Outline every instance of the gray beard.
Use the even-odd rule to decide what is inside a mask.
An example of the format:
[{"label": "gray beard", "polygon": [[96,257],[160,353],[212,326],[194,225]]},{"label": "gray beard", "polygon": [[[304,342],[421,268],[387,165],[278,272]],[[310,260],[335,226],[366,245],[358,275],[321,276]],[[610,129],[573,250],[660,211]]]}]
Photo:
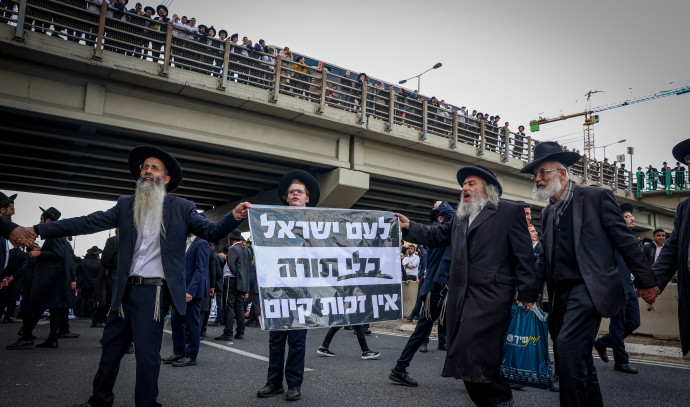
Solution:
[{"label": "gray beard", "polygon": [[161,233],[165,234],[163,222],[163,203],[166,196],[166,190],[165,185],[162,179],[154,180],[151,184],[143,181],[145,177],[140,177],[137,183],[134,199],[134,223],[138,232],[149,223],[160,223],[161,227]]},{"label": "gray beard", "polygon": [[479,193],[471,196],[470,202],[465,202],[461,193],[460,201],[457,208],[456,215],[459,220],[466,218],[472,215],[478,214],[481,209],[482,204],[488,199]]},{"label": "gray beard", "polygon": [[556,177],[550,181],[546,184],[545,188],[541,189],[537,189],[537,183],[534,183],[532,193],[533,198],[538,201],[548,201],[552,197],[556,195],[562,188],[560,180]]}]

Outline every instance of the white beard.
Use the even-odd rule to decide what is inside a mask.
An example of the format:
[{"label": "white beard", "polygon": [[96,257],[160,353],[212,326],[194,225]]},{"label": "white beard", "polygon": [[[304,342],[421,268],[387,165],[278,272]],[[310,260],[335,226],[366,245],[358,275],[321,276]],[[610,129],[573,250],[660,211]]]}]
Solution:
[{"label": "white beard", "polygon": [[472,194],[470,198],[470,202],[465,202],[463,198],[464,198],[462,193],[460,199],[457,209],[456,214],[457,218],[461,220],[468,217],[472,215],[478,214],[482,206],[487,199],[486,197],[482,195],[481,191],[477,191]]},{"label": "white beard", "polygon": [[[551,181],[547,182],[541,181],[538,183],[534,183],[532,193],[533,198],[538,201],[548,201],[552,197],[556,195],[563,188],[558,177],[554,177]],[[536,188],[539,185],[545,185],[545,188],[541,189]]]},{"label": "white beard", "polygon": [[152,183],[144,182],[147,176],[143,176],[138,180],[134,197],[134,223],[137,231],[141,231],[147,224],[153,224],[160,223],[161,227],[161,233],[164,233],[164,227],[162,219],[163,209],[163,203],[166,196],[166,188],[163,179],[154,180]]}]

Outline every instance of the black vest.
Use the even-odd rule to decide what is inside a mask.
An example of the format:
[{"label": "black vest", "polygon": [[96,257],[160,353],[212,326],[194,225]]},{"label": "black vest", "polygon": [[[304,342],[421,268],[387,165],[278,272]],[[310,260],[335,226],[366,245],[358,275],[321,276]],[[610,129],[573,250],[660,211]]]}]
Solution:
[{"label": "black vest", "polygon": [[552,281],[557,282],[571,282],[583,280],[582,275],[577,262],[575,249],[574,234],[572,200],[562,213],[558,227],[554,218],[554,263]]}]

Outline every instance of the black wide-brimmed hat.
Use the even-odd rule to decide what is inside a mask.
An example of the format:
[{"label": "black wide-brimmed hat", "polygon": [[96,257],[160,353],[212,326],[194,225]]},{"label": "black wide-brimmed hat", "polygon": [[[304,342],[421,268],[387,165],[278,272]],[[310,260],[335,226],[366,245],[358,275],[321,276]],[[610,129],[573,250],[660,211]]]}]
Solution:
[{"label": "black wide-brimmed hat", "polygon": [[690,153],[690,139],[687,139],[677,144],[673,149],[672,153],[675,159],[681,163],[689,164],[685,161],[685,157]]},{"label": "black wide-brimmed hat", "polygon": [[238,229],[234,229],[227,237],[228,239],[232,239],[237,241],[241,241],[245,240],[242,236],[240,231]]},{"label": "black wide-brimmed hat", "polygon": [[221,29],[218,33],[219,37],[222,33],[225,33],[226,38],[228,36],[228,32],[224,29]]},{"label": "black wide-brimmed hat", "polygon": [[479,165],[473,165],[460,168],[457,173],[457,181],[461,187],[467,177],[472,175],[477,176],[483,179],[488,183],[497,186],[500,197],[502,194],[502,187],[495,175],[491,170],[483,166]]},{"label": "black wide-brimmed hat", "polygon": [[167,17],[168,12],[169,14],[167,7],[163,5],[158,5],[156,8],[157,13],[161,8],[165,10],[166,14]]},{"label": "black wide-brimmed hat", "polygon": [[0,208],[4,207],[13,202],[17,196],[17,194],[12,195],[8,197],[7,195],[2,192],[0,192]]},{"label": "black wide-brimmed hat", "polygon": [[144,7],[143,11],[146,12],[147,10],[151,10],[151,14],[154,15],[156,14],[156,10],[153,7],[147,6],[145,7]]},{"label": "black wide-brimmed hat", "polygon": [[526,173],[530,174],[534,172],[534,168],[543,162],[550,161],[558,161],[566,167],[568,167],[580,160],[581,156],[577,153],[568,151],[564,151],[562,147],[556,142],[542,142],[535,147],[534,152],[534,160],[519,171],[522,173]]},{"label": "black wide-brimmed hat", "polygon": [[202,26],[207,33],[208,31],[208,27],[206,25],[202,24],[199,24],[201,25],[197,25],[199,26],[197,27],[200,32],[201,30]]},{"label": "black wide-brimmed hat", "polygon": [[57,221],[61,217],[61,213],[55,208],[51,207],[46,210],[39,206],[39,208],[42,212],[44,218],[49,218],[53,221]]},{"label": "black wide-brimmed hat", "polygon": [[284,175],[279,182],[278,189],[279,198],[284,205],[290,205],[283,196],[287,195],[287,191],[293,180],[297,179],[298,180],[305,184],[309,197],[308,207],[315,207],[319,201],[320,195],[320,191],[319,184],[313,176],[305,171],[299,170],[293,170]]},{"label": "black wide-brimmed hat", "polygon": [[622,213],[629,212],[632,214],[633,212],[633,207],[631,203],[626,202],[621,204],[620,203],[619,207]]},{"label": "black wide-brimmed hat", "polygon": [[102,252],[102,250],[96,246],[94,246],[86,251],[88,252],[86,253],[91,254],[101,254]]},{"label": "black wide-brimmed hat", "polygon": [[140,176],[140,166],[148,157],[155,157],[163,162],[170,177],[170,181],[166,186],[167,191],[171,192],[179,186],[182,180],[182,170],[176,159],[168,153],[158,148],[150,146],[139,146],[130,151],[128,159],[130,171],[135,180],[138,180]]}]

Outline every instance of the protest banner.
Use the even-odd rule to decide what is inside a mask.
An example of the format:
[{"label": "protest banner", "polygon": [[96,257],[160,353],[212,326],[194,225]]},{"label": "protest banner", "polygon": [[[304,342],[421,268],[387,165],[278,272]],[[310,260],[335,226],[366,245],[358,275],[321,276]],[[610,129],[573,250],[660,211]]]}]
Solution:
[{"label": "protest banner", "polygon": [[261,329],[278,330],[314,328],[369,323],[402,319],[402,303],[399,222],[392,212],[254,205],[249,211],[250,232],[254,249],[261,308]]}]

